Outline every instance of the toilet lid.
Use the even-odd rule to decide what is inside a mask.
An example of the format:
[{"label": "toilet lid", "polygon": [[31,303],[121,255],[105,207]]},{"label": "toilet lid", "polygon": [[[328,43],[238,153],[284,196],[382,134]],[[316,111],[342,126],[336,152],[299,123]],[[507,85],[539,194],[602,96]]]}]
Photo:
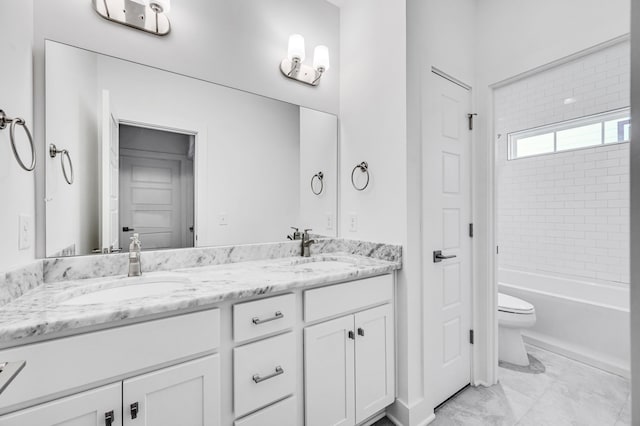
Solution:
[{"label": "toilet lid", "polygon": [[534,312],[534,306],[531,304],[525,301],[515,297],[500,293],[498,295],[498,311],[524,314],[528,314]]}]

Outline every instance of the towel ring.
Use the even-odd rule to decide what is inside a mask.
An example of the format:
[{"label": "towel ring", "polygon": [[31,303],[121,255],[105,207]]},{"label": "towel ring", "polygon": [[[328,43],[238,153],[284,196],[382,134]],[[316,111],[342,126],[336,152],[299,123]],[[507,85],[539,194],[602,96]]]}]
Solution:
[{"label": "towel ring", "polygon": [[[370,179],[370,175],[368,169],[368,163],[364,161],[359,164],[356,165],[353,169],[351,175],[351,181],[354,188],[358,191],[362,191],[368,187]],[[361,172],[366,174],[366,182],[363,187],[358,187],[355,182],[354,177],[355,172],[359,169]]]},{"label": "towel ring", "polygon": [[[49,154],[51,158],[56,158],[57,154],[61,154],[61,165],[64,177],[66,181],[69,185],[73,184],[74,180],[74,171],[72,161],[68,150],[64,149],[58,150],[55,144],[49,144]],[[69,165],[70,173],[67,173],[67,169],[65,165],[64,158],[66,158]]]},{"label": "towel ring", "polygon": [[[321,171],[317,173],[311,178],[311,188],[312,192],[316,195],[320,195],[323,191],[324,185],[323,181],[324,177],[323,171],[322,173]],[[315,191],[314,186],[314,180],[316,180],[317,179],[320,183],[320,188],[318,192]]]},{"label": "towel ring", "polygon": [[[12,150],[17,161],[22,168],[26,171],[34,171],[36,164],[36,159],[34,143],[30,132],[24,119],[20,118],[16,118],[14,119],[7,117],[4,111],[0,109],[0,129],[5,129],[8,123],[10,123],[10,139]],[[31,150],[31,166],[26,166],[20,157],[17,150],[15,140],[15,128],[17,124],[22,127],[28,138]]]}]

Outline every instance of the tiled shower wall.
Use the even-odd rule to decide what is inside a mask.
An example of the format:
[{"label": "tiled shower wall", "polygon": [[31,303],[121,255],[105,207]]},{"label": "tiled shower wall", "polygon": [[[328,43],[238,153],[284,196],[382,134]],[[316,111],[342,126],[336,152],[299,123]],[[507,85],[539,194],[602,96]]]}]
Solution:
[{"label": "tiled shower wall", "polygon": [[[556,274],[570,278],[601,282],[629,283],[629,143],[601,146],[507,161],[508,133],[630,106],[629,42],[623,42],[526,78],[494,90],[495,102],[497,166],[499,267]],[[566,98],[575,98],[575,102],[565,105]]]}]

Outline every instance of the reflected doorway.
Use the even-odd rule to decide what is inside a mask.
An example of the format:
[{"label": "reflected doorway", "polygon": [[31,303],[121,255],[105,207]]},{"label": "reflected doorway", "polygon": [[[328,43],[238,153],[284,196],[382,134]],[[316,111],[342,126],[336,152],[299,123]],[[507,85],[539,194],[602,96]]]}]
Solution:
[{"label": "reflected doorway", "polygon": [[153,128],[149,128],[120,123],[119,131],[119,232],[123,251],[128,251],[130,237],[135,233],[139,233],[143,246],[143,250],[194,247],[194,169],[195,137],[191,135]]}]

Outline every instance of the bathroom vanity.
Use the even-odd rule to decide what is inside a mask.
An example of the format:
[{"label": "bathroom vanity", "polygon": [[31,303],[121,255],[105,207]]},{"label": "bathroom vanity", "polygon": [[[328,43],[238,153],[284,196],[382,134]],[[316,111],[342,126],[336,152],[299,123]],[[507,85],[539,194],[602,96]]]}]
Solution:
[{"label": "bathroom vanity", "polygon": [[[0,317],[0,360],[27,360],[26,367],[0,397],[0,425],[62,424],[67,425],[229,425],[240,426],[275,425],[351,425],[371,423],[395,399],[394,328],[394,277],[401,259],[390,261],[343,252],[317,253],[308,258],[286,257],[143,273],[142,277],[128,278],[120,275],[44,283],[3,307]],[[76,258],[67,262],[91,262],[90,258]],[[68,276],[73,277],[75,268],[65,265]],[[61,264],[49,265],[52,276]]]}]

